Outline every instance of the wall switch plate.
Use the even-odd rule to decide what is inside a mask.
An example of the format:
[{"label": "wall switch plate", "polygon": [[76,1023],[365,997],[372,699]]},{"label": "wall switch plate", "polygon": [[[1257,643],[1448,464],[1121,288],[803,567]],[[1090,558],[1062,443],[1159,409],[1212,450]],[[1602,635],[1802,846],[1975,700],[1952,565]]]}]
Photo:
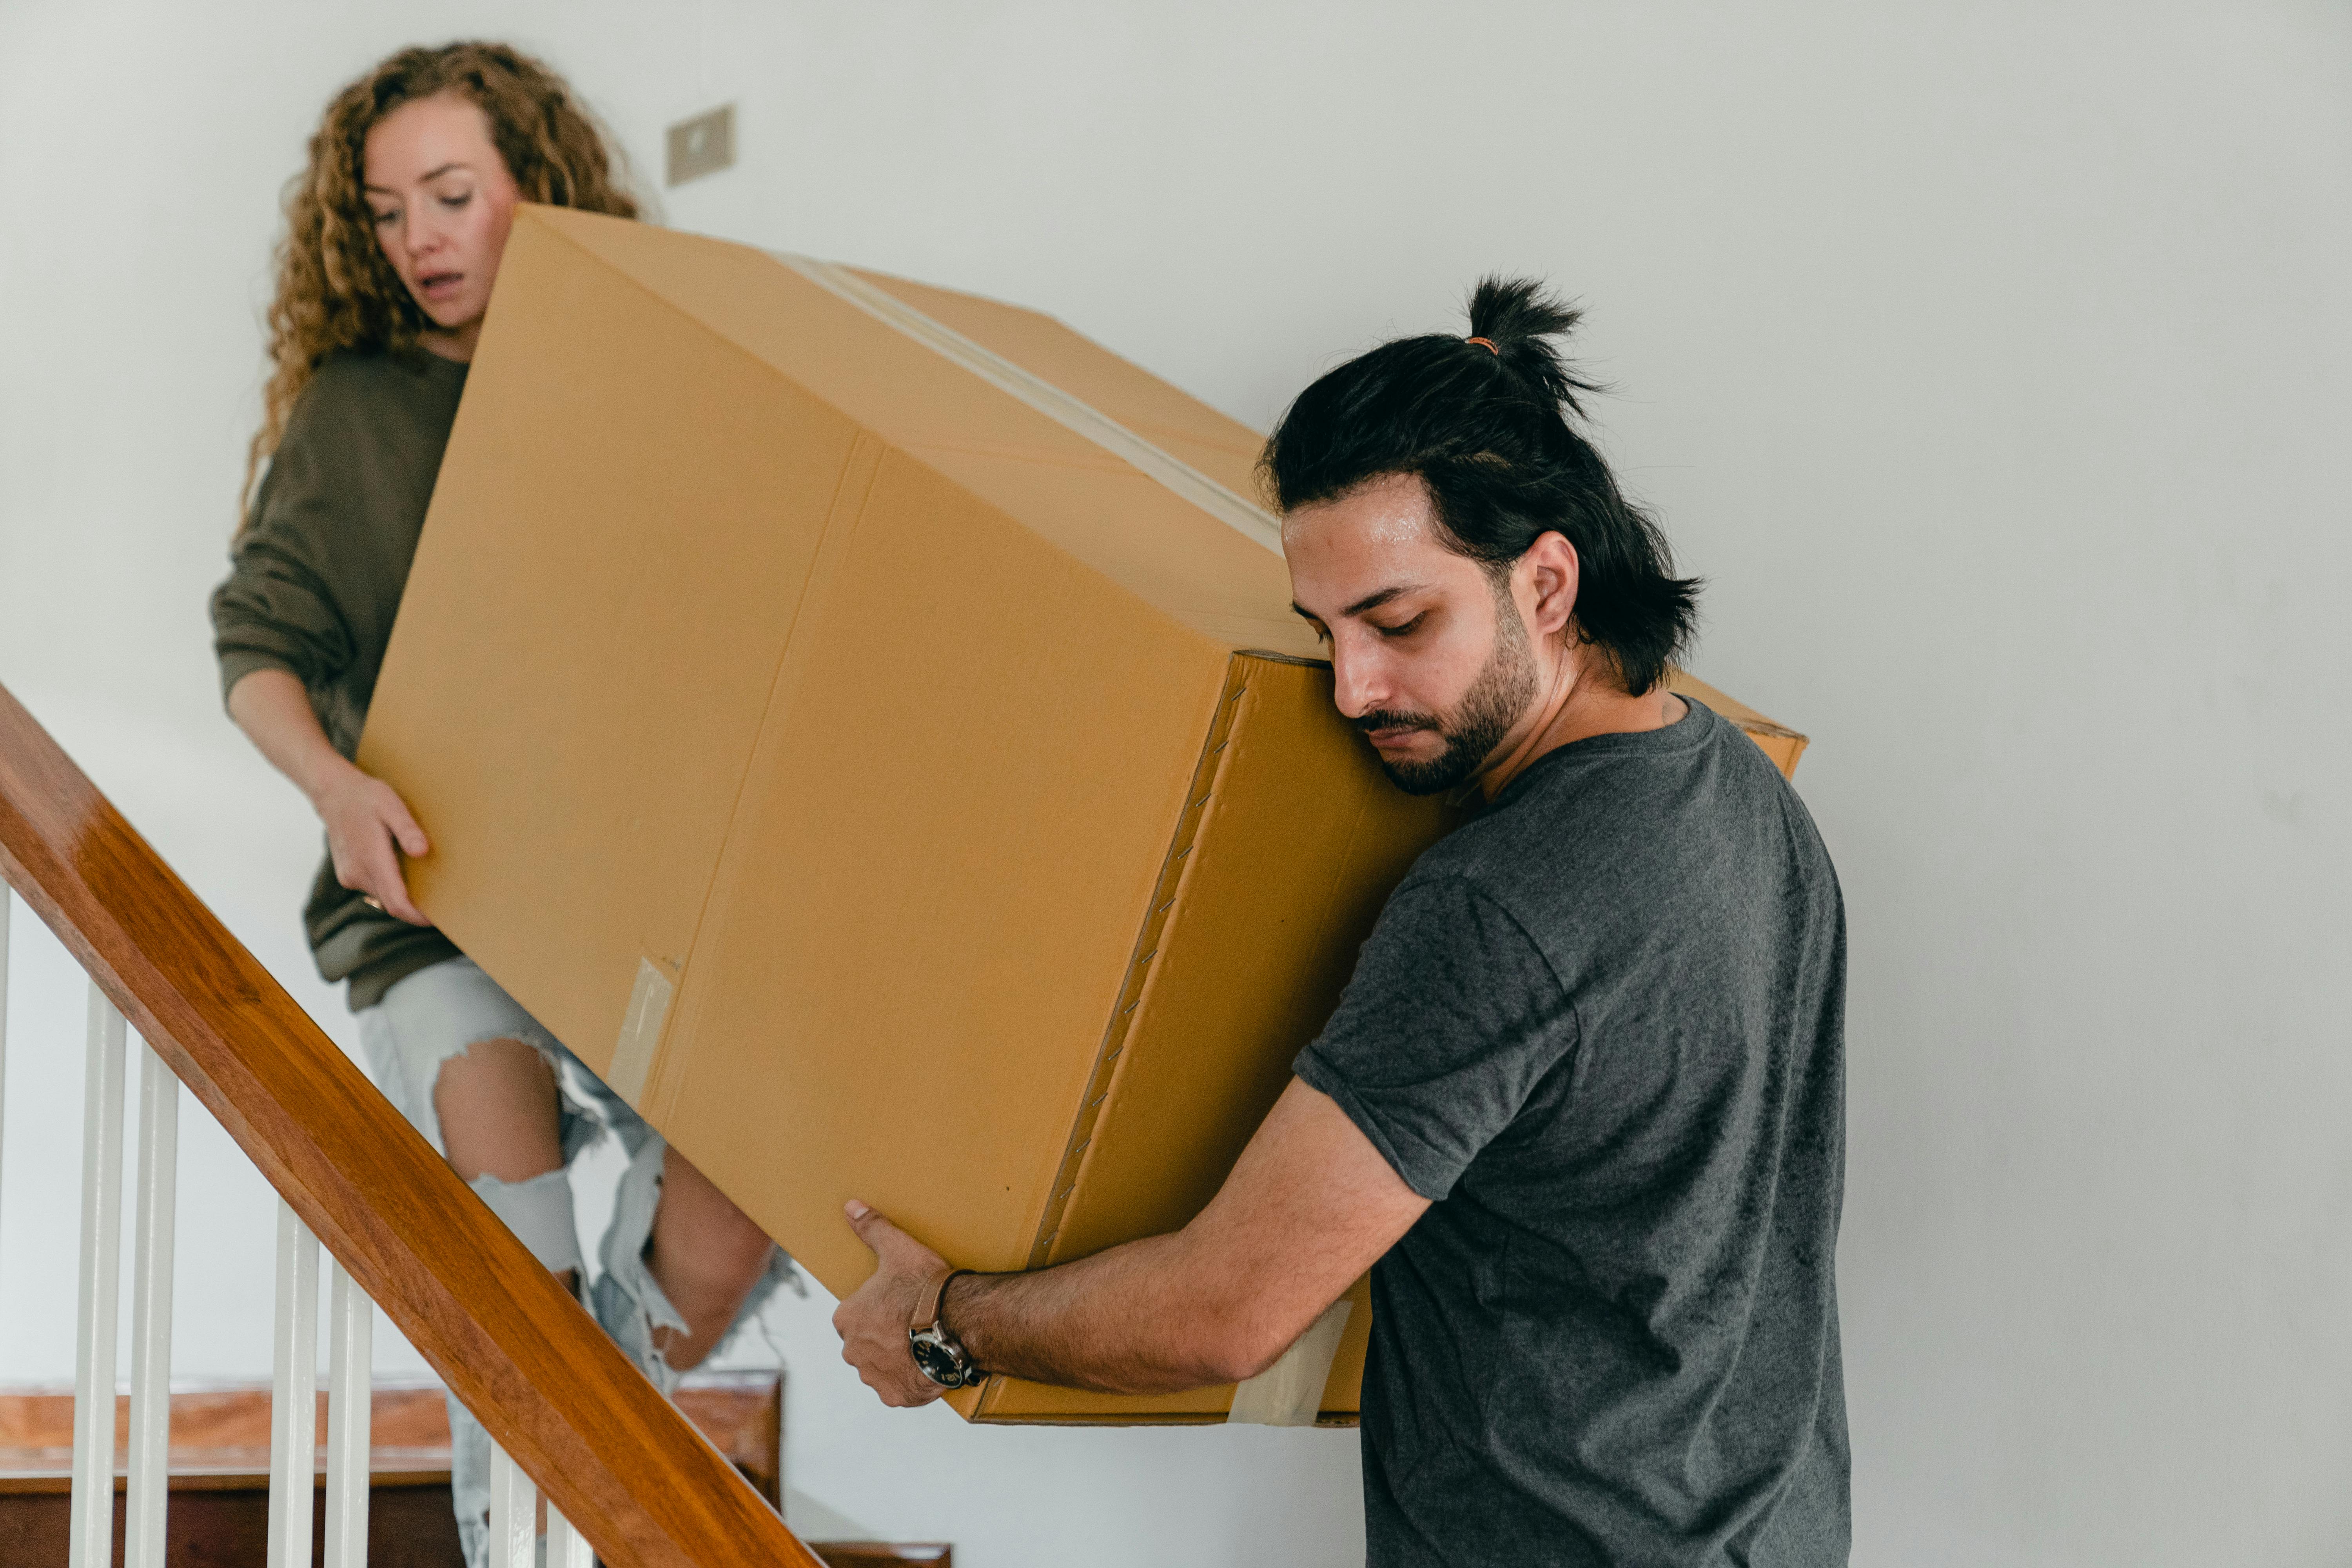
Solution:
[{"label": "wall switch plate", "polygon": [[669,126],[666,133],[666,185],[672,186],[726,169],[734,163],[735,148],[733,107],[731,103]]}]

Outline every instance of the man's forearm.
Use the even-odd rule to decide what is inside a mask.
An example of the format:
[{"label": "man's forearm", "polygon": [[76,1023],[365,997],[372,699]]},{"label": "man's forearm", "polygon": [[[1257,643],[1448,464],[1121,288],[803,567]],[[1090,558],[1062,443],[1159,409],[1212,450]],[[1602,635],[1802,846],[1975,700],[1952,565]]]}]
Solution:
[{"label": "man's forearm", "polygon": [[[1028,1274],[956,1277],[938,1310],[978,1368],[1050,1384],[1125,1394],[1167,1393],[1246,1380],[1267,1367],[1429,1207],[1329,1097],[1294,1079],[1245,1149],[1216,1197],[1181,1231],[1129,1243],[1068,1265]],[[834,1313],[846,1359],[887,1405],[923,1405],[940,1394],[908,1352],[909,1319],[929,1324],[946,1260],[860,1200],[845,1204],[845,1219],[877,1258],[877,1268]]]},{"label": "man's forearm", "polygon": [[1168,1393],[1241,1380],[1263,1369],[1284,1347],[1267,1342],[1280,1331],[1238,1292],[1223,1289],[1213,1268],[1192,1259],[1183,1233],[1148,1237],[1058,1268],[1024,1274],[962,1277],[952,1281],[943,1310],[950,1330],[983,1370],[1051,1384],[1126,1394]]}]

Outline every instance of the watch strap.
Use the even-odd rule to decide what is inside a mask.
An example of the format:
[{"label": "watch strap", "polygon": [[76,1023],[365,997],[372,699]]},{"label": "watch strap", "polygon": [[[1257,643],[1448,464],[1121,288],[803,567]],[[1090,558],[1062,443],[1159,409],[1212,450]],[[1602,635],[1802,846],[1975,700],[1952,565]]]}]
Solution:
[{"label": "watch strap", "polygon": [[[964,1348],[961,1340],[947,1324],[945,1314],[946,1295],[954,1279],[962,1277],[976,1277],[976,1271],[969,1268],[959,1268],[952,1271],[941,1280],[934,1308],[933,1322],[936,1329],[961,1350]],[[970,1353],[967,1349],[965,1352],[968,1360]]]},{"label": "watch strap", "polygon": [[965,1268],[951,1268],[940,1277],[936,1284],[929,1287],[919,1300],[919,1306],[910,1327],[916,1331],[944,1331],[942,1319],[945,1297],[948,1288],[956,1278],[974,1274],[975,1270]]},{"label": "watch strap", "polygon": [[934,1384],[951,1389],[971,1386],[987,1376],[944,1321],[944,1302],[947,1290],[956,1278],[976,1272],[970,1269],[950,1269],[925,1289],[918,1300],[915,1318],[908,1330],[909,1347],[919,1372]]}]

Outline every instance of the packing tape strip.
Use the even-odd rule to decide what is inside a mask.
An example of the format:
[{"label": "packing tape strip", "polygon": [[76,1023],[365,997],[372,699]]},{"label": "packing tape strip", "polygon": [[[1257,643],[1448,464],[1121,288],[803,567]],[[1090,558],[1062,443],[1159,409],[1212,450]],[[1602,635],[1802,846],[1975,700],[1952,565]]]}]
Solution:
[{"label": "packing tape strip", "polygon": [[1282,549],[1279,523],[1265,510],[1050,383],[966,337],[843,267],[784,252],[768,252],[777,261],[898,330],[1117,457],[1187,501],[1223,521],[1280,556]]},{"label": "packing tape strip", "polygon": [[673,982],[649,959],[641,958],[606,1082],[633,1109],[639,1107],[674,991]]},{"label": "packing tape strip", "polygon": [[1328,1307],[1271,1367],[1237,1385],[1227,1423],[1290,1426],[1313,1426],[1319,1415],[1321,1402],[1353,1305],[1344,1297]]}]

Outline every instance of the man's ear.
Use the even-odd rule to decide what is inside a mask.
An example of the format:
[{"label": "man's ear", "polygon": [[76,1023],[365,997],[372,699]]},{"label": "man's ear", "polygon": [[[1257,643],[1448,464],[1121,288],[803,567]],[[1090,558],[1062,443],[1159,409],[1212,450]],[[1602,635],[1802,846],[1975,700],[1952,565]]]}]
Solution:
[{"label": "man's ear", "polygon": [[1580,565],[1574,546],[1557,531],[1539,535],[1522,558],[1521,569],[1528,572],[1533,599],[1529,621],[1538,638],[1556,637],[1571,625],[1578,595]]}]

